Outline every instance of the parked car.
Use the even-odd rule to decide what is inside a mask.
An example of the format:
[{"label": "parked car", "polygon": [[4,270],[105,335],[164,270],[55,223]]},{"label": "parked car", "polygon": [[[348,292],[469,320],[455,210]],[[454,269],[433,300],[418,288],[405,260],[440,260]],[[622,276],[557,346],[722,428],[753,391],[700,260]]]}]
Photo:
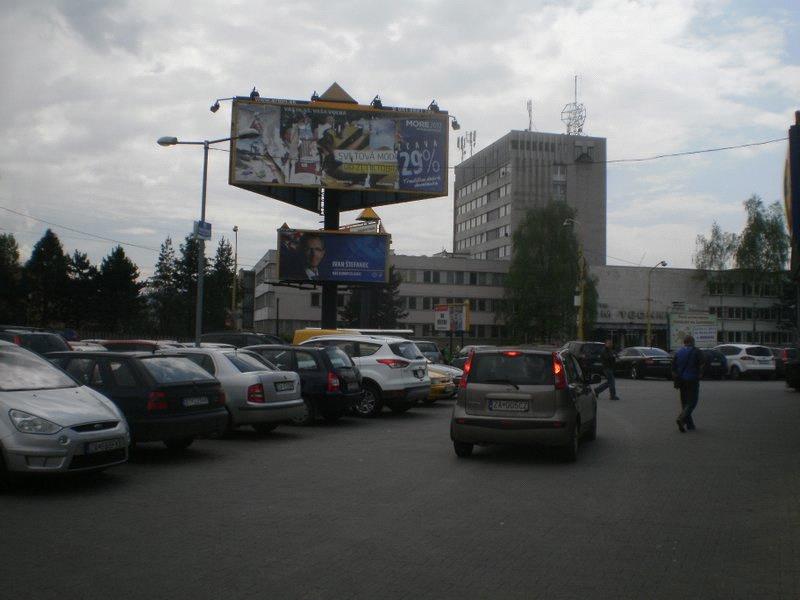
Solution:
[{"label": "parked car", "polygon": [[784,362],[784,370],[786,385],[800,391],[800,349],[793,347],[787,349],[787,356]]},{"label": "parked car", "polygon": [[423,401],[428,397],[431,383],[428,371],[427,361],[413,342],[402,338],[365,335],[338,335],[312,338],[302,343],[301,346],[339,347],[349,355],[361,373],[364,393],[354,407],[356,414],[365,417],[373,417],[379,414],[384,406],[388,406],[393,412],[405,412],[418,402]]},{"label": "parked car", "polygon": [[415,340],[414,342],[420,351],[431,363],[438,364],[444,364],[445,362],[444,357],[438,345],[434,341]]},{"label": "parked car", "polygon": [[450,360],[450,365],[463,370],[465,364],[470,353],[483,350],[493,349],[496,346],[488,345],[466,345]]},{"label": "parked car", "polygon": [[0,480],[7,480],[13,473],[56,473],[97,470],[124,463],[128,459],[129,431],[125,418],[117,407],[101,394],[81,385],[71,377],[39,355],[6,341],[0,341]]},{"label": "parked car", "polygon": [[153,353],[159,350],[166,350],[175,347],[172,342],[165,342],[157,340],[148,340],[135,339],[131,340],[102,340],[98,343],[109,351],[118,352],[149,352]]},{"label": "parked car", "polygon": [[43,356],[49,352],[65,350],[70,350],[70,346],[62,336],[58,334],[49,332],[24,329],[9,328],[0,331],[0,340],[10,342]]},{"label": "parked car", "polygon": [[703,378],[721,379],[727,376],[727,361],[725,355],[713,348],[698,349],[703,353]]},{"label": "parked car", "polygon": [[542,444],[561,447],[565,457],[572,462],[577,459],[579,438],[594,439],[597,434],[597,398],[590,383],[599,383],[600,375],[584,376],[577,359],[568,352],[557,352],[528,348],[497,348],[477,351],[470,355],[466,364],[451,418],[450,436],[457,456],[467,458],[473,451],[474,445],[495,444]]},{"label": "parked car", "polygon": [[334,421],[351,410],[362,394],[360,375],[352,360],[344,351],[335,346],[324,347],[281,345],[253,345],[242,349],[259,354],[282,371],[293,371],[299,376],[301,384],[301,394],[306,405],[306,413],[294,421],[300,424],[309,424],[315,421],[317,415],[321,416],[327,421]]},{"label": "parked car", "polygon": [[714,347],[726,357],[728,368],[728,376],[735,380],[743,376],[752,376],[767,379],[773,378],[775,374],[775,361],[771,350],[765,346],[749,344],[724,344]]},{"label": "parked car", "polygon": [[626,375],[633,379],[640,379],[648,377],[657,377],[671,379],[672,357],[665,351],[659,348],[651,347],[630,347],[622,350],[617,356],[614,370],[616,374]]},{"label": "parked car", "polygon": [[186,348],[173,351],[193,361],[221,383],[226,395],[226,407],[229,415],[227,429],[233,429],[247,424],[260,433],[266,433],[275,429],[279,424],[302,417],[306,411],[301,392],[300,377],[294,372],[279,370],[255,353],[238,349],[198,348]]},{"label": "parked car", "polygon": [[787,361],[795,357],[798,351],[798,348],[788,347],[782,347],[778,348],[770,348],[773,354],[775,361],[775,378],[780,379],[785,379],[785,368]]},{"label": "parked car", "polygon": [[569,341],[560,350],[567,351],[578,360],[584,372],[592,373],[596,373],[602,376],[604,374],[601,356],[602,351],[605,346],[604,342],[578,341]]},{"label": "parked car", "polygon": [[52,353],[47,357],[82,384],[88,386],[111,399],[125,415],[131,431],[132,444],[161,441],[171,450],[182,450],[191,445],[196,437],[217,434],[224,430],[227,420],[225,408],[225,395],[219,382],[191,361],[177,355],[105,351],[99,352],[72,351]]},{"label": "parked car", "polygon": [[68,343],[72,350],[88,352],[89,351],[98,351],[102,352],[108,350],[103,346],[97,343],[82,341],[72,341]]},{"label": "parked car", "polygon": [[[451,377],[455,386],[458,387],[460,380],[463,375],[463,370],[457,367],[451,365],[441,364],[432,365],[437,371],[441,372],[448,373]],[[429,370],[431,369],[432,363],[429,363]]]},{"label": "parked car", "polygon": [[283,340],[273,335],[261,333],[234,331],[224,331],[220,332],[212,332],[201,335],[201,342],[228,344],[237,348],[241,348],[247,346],[269,344],[284,344]]},{"label": "parked car", "polygon": [[429,363],[428,368],[431,384],[430,391],[425,403],[431,404],[441,399],[449,399],[455,396],[457,389],[453,376],[455,369],[449,366]]}]

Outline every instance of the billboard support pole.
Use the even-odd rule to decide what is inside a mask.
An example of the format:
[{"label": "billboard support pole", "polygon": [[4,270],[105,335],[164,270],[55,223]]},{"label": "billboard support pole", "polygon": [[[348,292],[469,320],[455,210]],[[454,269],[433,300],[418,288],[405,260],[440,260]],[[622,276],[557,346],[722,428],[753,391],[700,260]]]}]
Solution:
[{"label": "billboard support pole", "polygon": [[[338,284],[329,282],[322,282],[321,310],[321,327],[324,329],[335,329],[337,324],[337,306]],[[339,192],[334,190],[324,189],[324,229],[338,231],[339,227]]]}]

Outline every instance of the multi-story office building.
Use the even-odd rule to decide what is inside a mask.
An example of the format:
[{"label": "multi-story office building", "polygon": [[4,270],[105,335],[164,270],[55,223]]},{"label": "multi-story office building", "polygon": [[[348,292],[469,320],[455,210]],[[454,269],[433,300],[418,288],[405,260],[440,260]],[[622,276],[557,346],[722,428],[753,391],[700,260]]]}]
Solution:
[{"label": "multi-story office building", "polygon": [[604,265],[606,256],[606,138],[524,131],[512,131],[455,167],[453,251],[481,259],[509,259],[512,251],[511,239],[517,223],[521,221],[528,209],[542,206],[551,201],[565,202],[576,210],[576,233],[589,265]]}]

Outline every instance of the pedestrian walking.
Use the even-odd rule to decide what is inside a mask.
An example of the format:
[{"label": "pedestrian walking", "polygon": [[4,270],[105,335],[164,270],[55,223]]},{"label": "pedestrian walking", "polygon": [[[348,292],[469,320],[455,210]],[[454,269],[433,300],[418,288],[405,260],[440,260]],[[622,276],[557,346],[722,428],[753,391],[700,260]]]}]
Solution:
[{"label": "pedestrian walking", "polygon": [[612,400],[620,400],[616,393],[614,369],[616,361],[616,357],[613,350],[613,340],[607,339],[604,347],[600,355],[603,371],[606,381],[594,389],[597,396],[604,390],[609,389]]},{"label": "pedestrian walking", "polygon": [[695,347],[695,340],[690,334],[683,339],[684,346],[677,351],[673,359],[672,370],[674,385],[680,392],[681,412],[676,420],[679,431],[683,433],[687,430],[695,430],[695,424],[693,418],[693,413],[699,401],[699,382],[704,364],[702,352]]}]

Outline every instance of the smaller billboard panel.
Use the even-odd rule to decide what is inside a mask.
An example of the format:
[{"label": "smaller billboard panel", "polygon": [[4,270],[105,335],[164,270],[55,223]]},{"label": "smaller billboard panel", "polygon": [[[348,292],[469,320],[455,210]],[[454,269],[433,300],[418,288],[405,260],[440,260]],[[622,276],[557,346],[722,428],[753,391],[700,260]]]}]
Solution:
[{"label": "smaller billboard panel", "polygon": [[317,230],[285,230],[278,230],[278,278],[283,281],[310,282],[365,283],[386,283],[388,279],[389,234],[372,234]]},{"label": "smaller billboard panel", "polygon": [[434,310],[434,330],[458,333],[463,333],[469,330],[470,324],[469,303],[456,303],[452,304],[435,305]]},{"label": "smaller billboard panel", "polygon": [[685,336],[690,334],[694,337],[696,347],[703,348],[717,346],[717,323],[716,316],[700,311],[687,311],[685,312],[672,312],[668,314],[669,330],[669,350],[675,350],[681,347]]},{"label": "smaller billboard panel", "polygon": [[435,324],[435,331],[450,331],[450,306],[446,304],[435,306],[434,310]]}]

